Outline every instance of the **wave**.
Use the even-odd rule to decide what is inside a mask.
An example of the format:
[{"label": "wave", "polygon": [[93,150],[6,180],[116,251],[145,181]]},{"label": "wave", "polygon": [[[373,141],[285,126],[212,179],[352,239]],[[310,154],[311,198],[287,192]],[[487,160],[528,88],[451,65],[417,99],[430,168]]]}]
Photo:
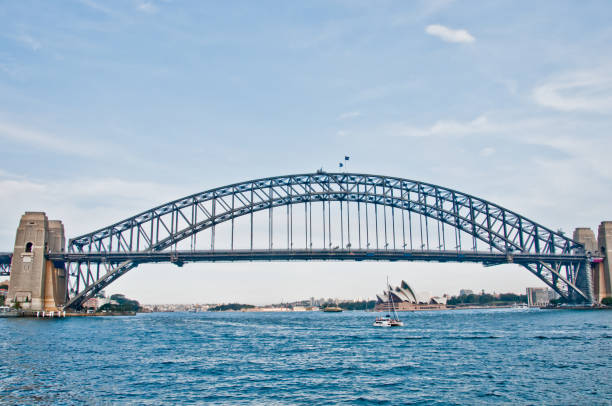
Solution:
[{"label": "wave", "polygon": [[541,340],[580,340],[584,339],[584,337],[574,336],[550,336],[538,335],[533,337],[533,338]]}]

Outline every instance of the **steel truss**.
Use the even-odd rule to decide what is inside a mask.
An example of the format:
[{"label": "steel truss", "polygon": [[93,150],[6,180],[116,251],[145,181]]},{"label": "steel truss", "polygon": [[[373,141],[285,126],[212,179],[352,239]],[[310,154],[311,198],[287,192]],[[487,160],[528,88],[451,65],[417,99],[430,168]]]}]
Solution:
[{"label": "steel truss", "polygon": [[[191,250],[180,254],[184,261],[244,261],[265,258],[271,260],[348,259],[466,261],[495,264],[516,262],[526,268],[566,299],[592,301],[590,280],[579,281],[579,272],[589,264],[582,245],[563,235],[491,202],[454,190],[431,184],[400,178],[364,174],[319,172],[311,174],[281,176],[247,181],[194,194],[159,206],[109,226],[70,240],[66,254],[55,254],[57,260],[65,260],[70,273],[70,300],[66,306],[77,307],[116,279],[141,263],[162,261],[179,262],[177,243],[191,240]],[[253,215],[268,210],[269,245],[266,255],[253,247]],[[287,248],[282,251],[273,246],[274,208],[287,207]],[[250,219],[250,250],[234,250],[234,221],[241,217]],[[294,247],[293,210],[302,204],[304,208],[305,247],[299,250]],[[318,203],[322,204],[323,232],[323,249],[313,248],[312,206]],[[215,227],[223,223],[231,223],[231,249],[226,251],[215,250]],[[210,250],[194,250],[197,234],[205,230],[211,231]],[[358,242],[351,232],[350,209],[357,212]],[[332,216],[339,232],[339,246],[332,245]],[[340,216],[332,215],[332,202],[339,202]],[[371,236],[374,231],[368,215],[375,216],[375,239]],[[465,234],[470,236],[469,247],[465,248]],[[384,214],[381,221],[380,209]]]}]

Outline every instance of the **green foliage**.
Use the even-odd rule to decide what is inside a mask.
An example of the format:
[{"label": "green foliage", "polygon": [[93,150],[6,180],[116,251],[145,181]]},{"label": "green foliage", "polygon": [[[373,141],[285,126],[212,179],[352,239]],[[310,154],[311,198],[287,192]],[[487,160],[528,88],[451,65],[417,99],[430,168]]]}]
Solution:
[{"label": "green foliage", "polygon": [[499,300],[503,302],[526,302],[526,295],[519,295],[512,293],[501,293],[499,296]]},{"label": "green foliage", "polygon": [[450,305],[476,305],[499,304],[522,303],[527,303],[527,299],[526,295],[519,295],[512,293],[501,293],[498,298],[490,294],[485,293],[483,294],[473,294],[457,296],[454,296],[448,299],[447,304]]},{"label": "green foliage", "polygon": [[13,304],[13,308],[18,310],[21,309],[21,304],[17,301]]},{"label": "green foliage", "polygon": [[567,303],[567,300],[562,297],[561,297],[557,299],[551,299],[549,303],[552,305],[558,305],[562,304]]},{"label": "green foliage", "polygon": [[208,311],[238,311],[244,309],[254,308],[256,306],[246,304],[232,303],[228,304],[224,304],[209,308]]},{"label": "green foliage", "polygon": [[110,299],[117,302],[117,304],[108,303],[100,307],[98,311],[123,312],[136,312],[140,310],[140,305],[138,301],[129,299],[121,294],[115,294],[110,297]]},{"label": "green foliage", "polygon": [[0,306],[4,306],[6,299],[4,296],[0,296]]},{"label": "green foliage", "polygon": [[602,304],[608,306],[612,306],[612,297],[606,297],[601,300],[601,302]]},{"label": "green foliage", "polygon": [[[343,302],[338,303],[338,307],[342,308],[344,310],[371,310],[375,307],[376,301],[372,300],[370,301]],[[328,304],[322,307],[332,306],[336,306],[333,304]]]}]

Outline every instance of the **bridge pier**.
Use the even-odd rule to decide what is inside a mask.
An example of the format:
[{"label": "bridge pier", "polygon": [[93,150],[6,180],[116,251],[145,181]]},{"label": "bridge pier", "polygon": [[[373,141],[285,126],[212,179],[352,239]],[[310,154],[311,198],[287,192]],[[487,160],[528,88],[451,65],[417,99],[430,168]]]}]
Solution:
[{"label": "bridge pier", "polygon": [[612,297],[612,221],[604,221],[599,225],[598,234],[598,241],[600,250],[604,257],[603,261],[600,265],[600,272],[597,274],[598,278],[600,298],[608,297]]},{"label": "bridge pier", "polygon": [[599,303],[604,297],[612,297],[612,221],[604,221],[599,225],[597,239],[594,232],[589,228],[577,228],[574,232],[573,239],[584,245],[586,252],[596,257],[600,256],[604,259],[592,262],[585,268],[590,270],[589,275],[583,274],[589,277],[592,287],[591,294],[594,302]]},{"label": "bridge pier", "polygon": [[64,268],[56,267],[53,262],[45,257],[49,251],[58,252],[64,252],[65,242],[63,223],[57,220],[48,220],[44,212],[26,212],[22,217],[17,230],[14,249],[11,262],[11,268],[8,294],[7,298],[10,304],[18,303],[22,309],[36,311],[57,311],[66,302],[68,277]]},{"label": "bridge pier", "polygon": [[[578,271],[576,277],[576,285],[580,290],[586,294],[587,298],[587,304],[592,305],[595,303],[593,284],[591,265],[589,260],[585,260],[580,263],[578,267]],[[574,291],[572,291],[572,301],[578,303],[583,302],[585,298],[583,298]]]}]

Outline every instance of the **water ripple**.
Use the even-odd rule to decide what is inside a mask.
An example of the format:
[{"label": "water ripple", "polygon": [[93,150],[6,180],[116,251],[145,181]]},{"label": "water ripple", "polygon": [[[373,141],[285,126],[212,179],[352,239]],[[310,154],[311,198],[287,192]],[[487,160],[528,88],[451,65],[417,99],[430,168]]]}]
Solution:
[{"label": "water ripple", "polygon": [[0,364],[0,404],[7,404],[239,404],[510,404],[607,404],[612,397],[612,387],[608,377],[612,312],[463,310],[403,314],[405,328],[378,329],[371,326],[373,314],[364,312],[326,313],[256,313],[144,314],[132,317],[78,318],[59,320],[0,319],[0,346],[3,358]]}]

